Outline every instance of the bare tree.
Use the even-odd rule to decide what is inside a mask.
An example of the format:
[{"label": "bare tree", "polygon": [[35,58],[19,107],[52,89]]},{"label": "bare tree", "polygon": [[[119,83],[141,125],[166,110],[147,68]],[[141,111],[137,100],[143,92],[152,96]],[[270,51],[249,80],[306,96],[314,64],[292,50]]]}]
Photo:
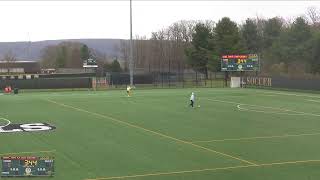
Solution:
[{"label": "bare tree", "polygon": [[263,37],[265,24],[266,23],[266,19],[264,17],[257,15],[255,19],[255,22],[257,26],[258,35],[261,37]]},{"label": "bare tree", "polygon": [[[192,35],[194,31],[194,28],[197,22],[198,21],[188,21],[184,20],[180,21],[174,23],[169,27],[156,32],[153,32],[150,40],[152,43],[150,47],[152,47],[152,55],[151,55],[153,67],[157,67],[157,72],[182,72],[185,65],[186,57],[184,52],[185,48],[189,46],[192,39]],[[213,28],[213,21],[205,21],[207,25]],[[148,57],[148,61],[150,60]]]},{"label": "bare tree", "polygon": [[124,71],[128,71],[129,63],[129,50],[130,46],[129,41],[125,40],[121,40],[119,45],[119,49],[118,47],[120,54],[121,57],[119,58],[123,61],[123,65],[124,67],[123,66]]},{"label": "bare tree", "polygon": [[318,24],[320,21],[320,13],[319,9],[318,9],[315,7],[309,7],[307,10],[307,15],[311,21],[313,25]]},{"label": "bare tree", "polygon": [[40,64],[42,68],[54,68],[55,66],[55,61],[57,57],[58,51],[57,46],[49,46],[45,47],[42,51],[41,49],[41,59],[42,59]]},{"label": "bare tree", "polygon": [[[152,32],[150,40],[145,37],[136,36],[133,43],[134,45],[133,49],[134,53],[134,67],[137,68],[142,69],[146,72],[157,72],[161,73],[172,72],[182,72],[184,68],[186,59],[185,53],[185,49],[189,46],[192,39],[192,35],[194,31],[194,28],[198,21],[188,21],[184,20],[173,23],[171,26],[160,30],[156,32]],[[125,70],[128,66],[129,48],[129,44],[127,40],[122,40],[119,45],[117,49],[121,55],[120,59],[124,61]],[[208,21],[202,21],[213,30],[214,25],[214,21],[206,20]]]},{"label": "bare tree", "polygon": [[[41,67],[44,68],[53,68],[58,67],[57,64],[57,59],[59,59],[59,55],[63,52],[60,50],[64,49],[63,54],[65,58],[65,64],[62,66],[65,68],[80,68],[82,67],[81,52],[80,50],[83,45],[82,43],[76,42],[62,42],[57,45],[49,46],[45,47],[41,52]],[[92,52],[92,55],[98,56],[95,54],[97,54],[94,50],[90,49],[90,52]]]},{"label": "bare tree", "polygon": [[7,70],[8,75],[10,72],[10,68],[12,68],[12,64],[16,61],[16,57],[15,56],[12,52],[11,50],[7,52],[6,52],[3,58],[5,70],[6,68]]}]

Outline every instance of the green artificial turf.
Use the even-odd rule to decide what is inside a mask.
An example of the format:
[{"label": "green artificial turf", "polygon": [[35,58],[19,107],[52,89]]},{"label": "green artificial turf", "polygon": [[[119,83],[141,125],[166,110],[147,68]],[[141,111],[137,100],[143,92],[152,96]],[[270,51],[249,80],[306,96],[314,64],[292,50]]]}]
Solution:
[{"label": "green artificial turf", "polygon": [[[122,177],[122,179],[149,180],[153,179],[174,180],[180,179],[187,180],[210,180],[214,179],[225,180],[273,180],[277,179],[286,180],[315,180],[320,178],[320,145],[317,140],[320,136],[320,95],[307,93],[296,92],[253,89],[205,88],[197,89],[177,89],[133,90],[133,97],[126,97],[126,91],[85,91],[22,93],[18,95],[0,95],[0,116],[9,120],[13,123],[34,123],[41,122],[48,123],[56,127],[55,131],[39,132],[0,133],[0,156],[10,155],[29,156],[45,156],[49,155],[55,157],[55,176],[50,178],[28,178],[28,180],[41,179],[62,180],[109,179],[113,177]],[[196,92],[196,109],[188,107],[190,92]],[[7,124],[2,119],[0,125]],[[2,178],[14,180],[17,178]]]}]

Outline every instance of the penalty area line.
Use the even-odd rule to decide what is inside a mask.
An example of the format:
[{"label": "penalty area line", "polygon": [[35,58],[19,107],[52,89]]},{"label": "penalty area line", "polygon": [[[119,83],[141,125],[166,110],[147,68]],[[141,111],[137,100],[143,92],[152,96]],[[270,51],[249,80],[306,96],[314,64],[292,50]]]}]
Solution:
[{"label": "penalty area line", "polygon": [[255,163],[232,155],[217,151],[210,148],[208,148],[179,139],[162,133],[148,129],[144,128],[145,127],[140,126],[124,121],[118,119],[107,115],[101,114],[76,107],[57,102],[52,100],[46,99],[45,101],[64,107],[65,107],[78,111],[96,116],[104,119],[108,119],[114,122],[133,128],[141,130],[147,132],[151,134],[154,134],[164,138],[172,140],[177,143],[186,144],[194,147],[198,149],[204,150],[208,152],[209,152],[233,159],[252,165],[256,165]]},{"label": "penalty area line", "polygon": [[250,165],[234,166],[215,168],[200,169],[190,170],[181,171],[165,172],[154,173],[142,174],[133,175],[121,176],[108,177],[92,178],[84,179],[87,180],[102,180],[121,179],[136,178],[141,177],[160,176],[171,175],[184,174],[189,173],[193,173],[210,171],[214,172],[215,171],[224,170],[228,170],[237,169],[254,167],[258,168],[261,167],[276,166],[287,165],[298,164],[315,163],[319,163],[320,161],[320,160],[303,160],[299,161],[292,161],[282,162],[266,163],[255,165]]},{"label": "penalty area line", "polygon": [[253,167],[257,165],[244,165],[242,166],[232,166],[228,167],[214,168],[202,169],[188,170],[182,171],[164,172],[154,173],[142,174],[132,175],[122,176],[106,177],[90,179],[84,179],[87,180],[102,180],[119,179],[134,178],[141,177],[156,176],[173,175],[178,174],[193,173],[197,172],[214,171],[219,170],[236,169],[238,168]]},{"label": "penalty area line", "polygon": [[213,99],[208,98],[205,100],[216,102],[220,102],[230,104],[243,105],[247,106],[258,107],[272,109],[281,110],[285,112],[287,112],[298,113],[293,115],[306,115],[319,117],[320,115],[320,114],[307,113],[307,112],[296,111],[288,109],[274,107],[266,106],[256,105],[252,104],[248,104],[237,102],[223,100]]},{"label": "penalty area line", "polygon": [[[258,110],[250,109],[241,107],[240,103],[239,105],[238,103],[237,107],[239,111],[246,111],[255,112],[269,114],[273,114],[288,115],[306,115],[306,114],[301,112],[297,113],[284,113],[287,112],[291,112],[287,110],[284,110],[284,112],[279,111],[281,112],[276,111],[272,112],[273,111],[269,112],[271,111]],[[269,108],[272,109],[276,109],[274,108]]]},{"label": "penalty area line", "polygon": [[293,96],[300,97],[315,98],[320,98],[320,96],[313,96],[301,94],[286,93],[284,93],[278,92],[280,93],[274,92],[262,92],[260,93],[269,94],[280,95]]},{"label": "penalty area line", "polygon": [[[260,107],[258,106],[251,105],[245,104],[238,104],[237,107],[239,111],[247,111],[263,113],[268,114],[273,114],[288,115],[292,115],[290,116],[294,115],[315,116],[317,117],[320,116],[320,114],[316,114],[304,112],[291,110],[287,109],[279,109],[277,110],[281,110],[284,112],[278,111],[270,112],[262,110],[257,110],[245,108],[241,107],[241,105],[253,106],[254,107]],[[269,109],[275,109],[277,108],[269,107]],[[268,107],[263,107],[266,108],[268,109]],[[293,113],[288,113],[291,112]]]},{"label": "penalty area line", "polygon": [[312,133],[298,134],[287,134],[283,135],[265,136],[247,137],[240,138],[236,138],[220,139],[208,140],[190,141],[193,143],[199,143],[216,142],[233,141],[251,140],[262,139],[268,139],[283,138],[296,137],[309,136],[313,136],[320,135],[320,132],[316,133]]}]

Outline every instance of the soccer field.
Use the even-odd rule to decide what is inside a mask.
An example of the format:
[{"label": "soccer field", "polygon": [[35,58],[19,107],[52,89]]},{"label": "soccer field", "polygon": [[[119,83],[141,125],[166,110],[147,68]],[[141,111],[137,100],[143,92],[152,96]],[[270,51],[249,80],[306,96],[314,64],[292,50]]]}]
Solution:
[{"label": "soccer field", "polygon": [[[320,176],[320,102],[320,95],[294,92],[251,89],[214,89],[204,88],[202,89],[173,89],[139,90],[134,91],[132,97],[126,97],[126,91],[101,91],[95,92],[87,91],[46,93],[42,92],[0,96],[0,125],[26,123],[47,123],[56,127],[54,131],[32,132],[0,133],[0,156],[14,155],[19,156],[55,156],[55,176],[49,179],[56,180],[107,180],[111,179],[142,180],[175,180],[179,179],[188,180],[292,180],[318,180]],[[196,106],[202,106],[193,109],[188,107],[191,91],[196,93]],[[47,179],[49,178],[27,178],[31,180]]]}]

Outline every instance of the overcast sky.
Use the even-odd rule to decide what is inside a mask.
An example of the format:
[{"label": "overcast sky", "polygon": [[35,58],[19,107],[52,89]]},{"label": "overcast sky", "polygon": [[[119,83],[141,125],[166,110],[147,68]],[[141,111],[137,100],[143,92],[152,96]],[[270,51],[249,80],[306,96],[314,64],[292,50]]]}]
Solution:
[{"label": "overcast sky", "polygon": [[[12,1],[0,1],[0,42],[23,41],[32,41],[62,39],[95,38],[116,38],[129,39],[129,0],[127,1],[57,1]],[[229,17],[233,20],[239,23],[243,22],[246,18],[260,16],[267,18],[277,16],[281,16],[285,18],[294,17],[305,14],[307,8],[311,6],[320,7],[320,1],[180,1],[141,1],[133,0],[133,34],[150,36],[151,32],[168,26],[174,22],[180,20],[203,20],[208,19],[216,21],[225,16]]]}]

